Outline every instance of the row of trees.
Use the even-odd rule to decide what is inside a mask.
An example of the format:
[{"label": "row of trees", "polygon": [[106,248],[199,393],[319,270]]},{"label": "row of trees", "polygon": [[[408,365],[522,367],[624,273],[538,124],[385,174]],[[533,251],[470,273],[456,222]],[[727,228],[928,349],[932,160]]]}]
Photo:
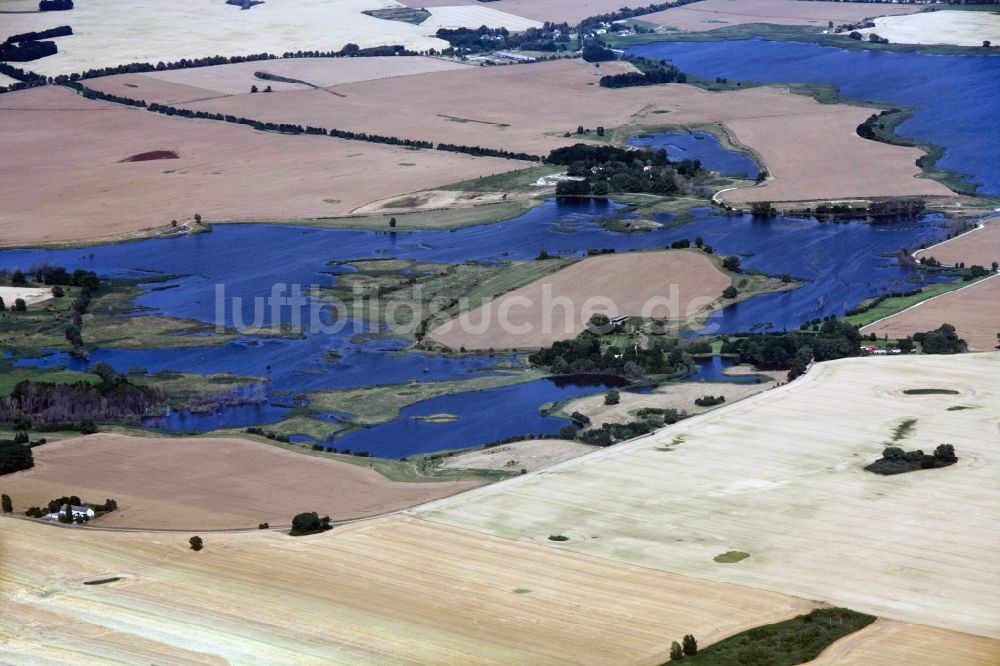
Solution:
[{"label": "row of trees", "polygon": [[687,75],[674,66],[663,61],[658,61],[642,58],[626,58],[635,64],[641,71],[602,76],[599,82],[600,86],[610,88],[618,88],[653,85],[677,82],[678,83],[687,83]]},{"label": "row of trees", "polygon": [[754,334],[736,339],[724,339],[720,353],[738,355],[741,362],[751,364],[763,369],[788,370],[788,380],[794,379],[803,373],[812,361],[823,361],[859,355],[861,337],[857,326],[831,318],[818,325],[818,331],[810,332],[801,331],[786,333],[774,333]]},{"label": "row of trees", "polygon": [[463,27],[453,29],[441,28],[436,33],[437,37],[448,42],[451,47],[442,51],[446,55],[457,53],[474,53],[505,49],[517,49],[547,52],[559,52],[568,50],[569,36],[571,29],[567,23],[545,22],[541,28],[529,28],[523,31],[511,33],[506,27],[490,28],[484,25],[476,29]]},{"label": "row of trees", "polygon": [[687,368],[687,359],[682,348],[675,341],[660,339],[652,340],[646,349],[632,344],[624,349],[611,345],[604,347],[601,343],[601,335],[590,330],[586,330],[574,339],[554,342],[552,346],[533,352],[528,358],[532,365],[548,368],[554,375],[584,375],[589,374],[618,376],[630,379],[638,379],[647,374],[661,375],[683,373]]},{"label": "row of trees", "polygon": [[44,30],[12,35],[6,38],[6,43],[32,41],[36,41],[58,37],[72,35],[72,29],[69,25],[64,25],[53,28]]},{"label": "row of trees", "polygon": [[39,5],[39,11],[43,12],[52,11],[64,11],[74,9],[74,4],[73,0],[40,0]]}]

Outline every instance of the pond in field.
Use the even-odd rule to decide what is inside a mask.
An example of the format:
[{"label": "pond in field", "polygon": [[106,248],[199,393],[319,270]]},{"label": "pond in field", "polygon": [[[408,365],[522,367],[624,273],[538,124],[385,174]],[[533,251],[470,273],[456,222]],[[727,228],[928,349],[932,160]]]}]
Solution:
[{"label": "pond in field", "polygon": [[753,179],[759,174],[759,166],[753,158],[744,153],[724,148],[712,133],[701,131],[692,132],[666,132],[641,135],[630,137],[628,141],[629,145],[647,147],[666,150],[670,161],[675,162],[687,159],[700,161],[703,167],[723,175]]},{"label": "pond in field", "polygon": [[[542,248],[551,254],[582,256],[590,247],[620,250],[664,248],[676,239],[700,236],[720,254],[744,254],[743,264],[771,274],[789,273],[806,284],[801,290],[752,298],[713,317],[710,322],[726,330],[795,327],[805,319],[843,312],[866,297],[927,281],[926,274],[899,265],[892,254],[899,248],[940,241],[946,233],[944,221],[935,216],[887,225],[831,224],[781,218],[765,221],[723,216],[712,210],[695,211],[694,221],[677,227],[664,215],[665,226],[646,233],[617,233],[600,226],[601,216],[623,212],[623,206],[607,201],[574,202],[551,200],[526,214],[505,222],[456,230],[396,233],[263,225],[218,225],[209,233],[168,240],[148,240],[82,249],[0,251],[0,268],[27,268],[44,263],[119,277],[160,277],[162,281],[147,285],[137,302],[146,312],[230,325],[237,319],[254,320],[254,299],[268,296],[276,285],[329,285],[335,281],[329,262],[373,257],[410,258],[425,262],[502,261],[534,258]],[[59,353],[19,362],[82,370],[102,360],[121,372],[140,367],[151,373],[167,370],[198,373],[229,373],[266,378],[270,405],[226,407],[209,414],[175,414],[149,423],[166,429],[199,430],[277,422],[300,393],[324,389],[467,378],[494,371],[499,362],[516,365],[524,361],[519,355],[480,355],[449,356],[408,352],[405,340],[361,335],[370,328],[347,321],[339,330],[320,331],[307,327],[300,338],[245,336],[217,346],[155,349],[95,348],[87,361]],[[567,421],[538,414],[541,403],[603,389],[606,383],[588,386],[541,381],[433,399],[405,409],[399,421],[346,435],[336,446],[385,455],[475,445],[519,434],[556,432]],[[290,322],[290,307],[263,311],[262,322]],[[411,417],[447,412],[459,416],[456,421],[432,424]],[[713,378],[722,369],[700,368],[694,379]],[[231,305],[234,296],[244,299],[239,307]],[[227,307],[218,308],[220,293]]]},{"label": "pond in field", "polygon": [[933,143],[946,151],[938,166],[969,175],[968,182],[979,184],[980,193],[1000,196],[1000,134],[997,130],[997,119],[1000,109],[1000,56],[949,56],[881,51],[854,51],[794,42],[779,42],[754,39],[710,42],[664,42],[632,47],[628,52],[639,56],[667,58],[683,71],[705,78],[725,77],[731,81],[828,83],[837,86],[847,98],[919,107],[913,117],[899,125],[897,132],[902,136]]}]

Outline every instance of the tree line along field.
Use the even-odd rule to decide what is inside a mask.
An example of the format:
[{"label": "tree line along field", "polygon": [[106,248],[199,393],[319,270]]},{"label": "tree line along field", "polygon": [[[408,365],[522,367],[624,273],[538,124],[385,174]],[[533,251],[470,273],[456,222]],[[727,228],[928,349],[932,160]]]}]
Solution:
[{"label": "tree line along field", "polygon": [[[822,104],[773,86],[711,93],[683,83],[615,89],[597,85],[605,70],[576,59],[489,68],[473,67],[348,83],[323,89],[288,90],[265,94],[206,95],[176,89],[198,70],[178,70],[168,87],[156,75],[130,74],[87,80],[87,85],[103,92],[151,101],[168,101],[177,107],[280,123],[291,123],[426,140],[539,154],[580,141],[571,134],[579,127],[633,127],[635,133],[669,125],[685,127],[724,123],[735,141],[757,154],[772,177],[764,186],[724,192],[724,200],[741,205],[756,200],[793,201],[872,196],[951,195],[952,191],[935,181],[917,178],[919,149],[861,139],[855,127],[877,110],[856,106]],[[544,105],[511,104],[511,99],[545,99]],[[282,66],[291,78],[298,65],[299,60]],[[199,77],[199,87],[211,89],[211,85]],[[233,64],[210,68],[222,73]],[[335,59],[328,64],[333,70],[341,66]],[[271,66],[269,61],[259,64],[259,70]],[[312,77],[318,65],[309,63]]]},{"label": "tree line along field", "polygon": [[[438,501],[413,511],[420,518],[527,542],[545,543],[552,533],[569,537],[554,547],[706,579],[724,581],[811,598],[894,619],[1000,639],[998,532],[991,517],[1000,505],[1000,493],[992,479],[998,439],[996,406],[1000,403],[1000,353],[846,360],[818,364],[795,382],[681,422],[643,438],[449,500]],[[953,444],[960,461],[950,467],[882,478],[864,470],[897,435],[903,438],[891,445],[932,452],[941,442]],[[750,554],[737,564],[721,566],[713,558],[730,550]],[[944,386],[958,394],[903,392]],[[904,434],[897,429],[904,420],[914,421]]]},{"label": "tree line along field", "polygon": [[948,292],[920,303],[901,312],[863,327],[862,334],[874,334],[881,338],[898,339],[936,329],[943,323],[948,323],[956,327],[958,335],[968,343],[968,348],[973,351],[988,351],[1000,346],[1000,277],[992,276],[960,289]]},{"label": "tree line along field", "polygon": [[[325,137],[283,135],[220,122],[177,118],[83,98],[63,88],[48,86],[0,96],[0,152],[21,157],[0,163],[0,195],[6,203],[0,214],[1,246],[104,240],[169,230],[171,220],[189,221],[196,212],[209,222],[241,220],[272,221],[341,216],[367,203],[416,190],[526,167],[526,163],[435,151],[415,151],[399,147]],[[176,159],[122,161],[150,151],[176,152]]]}]

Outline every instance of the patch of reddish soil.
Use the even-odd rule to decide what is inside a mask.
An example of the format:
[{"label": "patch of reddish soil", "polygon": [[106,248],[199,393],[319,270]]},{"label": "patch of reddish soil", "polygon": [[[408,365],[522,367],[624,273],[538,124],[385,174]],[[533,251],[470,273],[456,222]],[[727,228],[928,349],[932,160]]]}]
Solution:
[{"label": "patch of reddish soil", "polygon": [[138,162],[158,160],[169,159],[178,159],[179,155],[176,151],[168,150],[153,150],[134,155],[119,161],[124,162]]}]

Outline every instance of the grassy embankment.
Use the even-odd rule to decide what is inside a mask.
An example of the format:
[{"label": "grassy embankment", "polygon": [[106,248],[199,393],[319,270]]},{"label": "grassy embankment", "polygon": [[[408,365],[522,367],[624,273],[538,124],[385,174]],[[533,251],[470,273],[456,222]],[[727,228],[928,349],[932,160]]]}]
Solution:
[{"label": "grassy embankment", "polygon": [[[943,294],[963,288],[977,281],[967,282],[959,280],[955,282],[930,285],[923,288],[919,293],[908,296],[886,298],[875,305],[870,309],[862,313],[840,317],[844,321],[862,327],[900,312],[917,304]],[[860,306],[864,306],[875,301],[877,299],[866,299]]]}]

